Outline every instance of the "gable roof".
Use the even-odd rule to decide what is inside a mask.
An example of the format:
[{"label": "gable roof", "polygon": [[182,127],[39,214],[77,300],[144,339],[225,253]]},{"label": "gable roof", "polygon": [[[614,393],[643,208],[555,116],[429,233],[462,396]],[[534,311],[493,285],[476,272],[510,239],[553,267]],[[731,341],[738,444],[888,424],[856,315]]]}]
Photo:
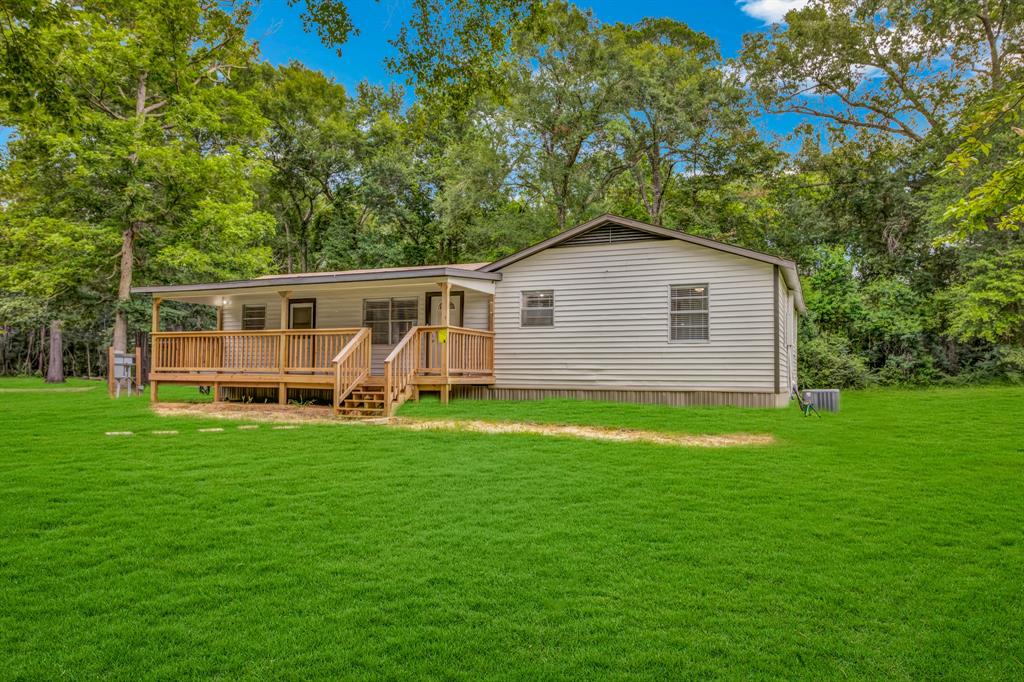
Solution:
[{"label": "gable roof", "polygon": [[497,272],[503,268],[547,249],[561,245],[570,240],[599,228],[611,225],[635,230],[655,238],[673,239],[774,265],[779,267],[790,290],[794,292],[797,309],[801,312],[805,311],[800,282],[795,262],[765,253],[686,233],[610,214],[605,214],[482,267],[480,272]]}]

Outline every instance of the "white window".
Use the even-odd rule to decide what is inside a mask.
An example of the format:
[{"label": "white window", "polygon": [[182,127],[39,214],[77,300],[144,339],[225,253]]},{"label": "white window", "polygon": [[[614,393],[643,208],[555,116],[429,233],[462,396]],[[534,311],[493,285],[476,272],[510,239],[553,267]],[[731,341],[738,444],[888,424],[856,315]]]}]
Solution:
[{"label": "white window", "polygon": [[522,292],[521,307],[521,327],[554,327],[554,295],[553,290],[532,290]]},{"label": "white window", "polygon": [[412,327],[416,325],[418,317],[418,303],[416,298],[402,299],[366,299],[363,303],[363,326],[371,328],[371,343],[380,344],[388,345],[397,344]]},{"label": "white window", "polygon": [[670,311],[669,315],[670,341],[709,341],[708,285],[672,285],[670,295]]},{"label": "white window", "polygon": [[266,323],[266,305],[242,305],[242,330],[264,330]]}]

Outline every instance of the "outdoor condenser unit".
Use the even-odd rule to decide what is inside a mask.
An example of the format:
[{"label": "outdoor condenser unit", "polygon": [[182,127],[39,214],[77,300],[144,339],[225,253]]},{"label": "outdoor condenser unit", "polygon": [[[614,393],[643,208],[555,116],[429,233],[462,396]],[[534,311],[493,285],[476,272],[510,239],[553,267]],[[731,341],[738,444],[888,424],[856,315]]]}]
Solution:
[{"label": "outdoor condenser unit", "polygon": [[840,393],[839,389],[814,389],[812,390],[804,390],[802,394],[804,402],[811,404],[819,411],[840,412]]}]

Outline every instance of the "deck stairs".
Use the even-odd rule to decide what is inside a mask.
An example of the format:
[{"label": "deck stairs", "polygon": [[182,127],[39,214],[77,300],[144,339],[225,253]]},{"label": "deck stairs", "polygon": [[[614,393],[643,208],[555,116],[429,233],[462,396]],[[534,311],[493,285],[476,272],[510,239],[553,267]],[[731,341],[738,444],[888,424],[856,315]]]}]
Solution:
[{"label": "deck stairs", "polygon": [[342,401],[339,411],[339,416],[362,419],[380,418],[384,416],[385,404],[384,387],[382,382],[371,380],[360,385],[355,389]]}]

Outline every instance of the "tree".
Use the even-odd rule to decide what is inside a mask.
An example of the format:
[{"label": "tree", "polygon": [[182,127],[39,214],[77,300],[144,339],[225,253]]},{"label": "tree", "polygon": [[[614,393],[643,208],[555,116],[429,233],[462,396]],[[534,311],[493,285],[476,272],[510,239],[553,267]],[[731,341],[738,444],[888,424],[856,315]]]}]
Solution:
[{"label": "tree", "polygon": [[46,383],[64,383],[65,379],[63,359],[62,327],[63,323],[59,320],[52,320],[50,324],[49,347],[49,358],[47,368]]},{"label": "tree", "polygon": [[615,25],[606,29],[622,100],[615,127],[617,141],[649,220],[658,225],[663,223],[667,193],[676,175],[702,176],[719,183],[730,168],[749,157],[758,140],[755,132],[750,128],[744,93],[739,84],[719,68],[720,58],[713,40],[679,22],[667,19],[646,19],[635,25]]},{"label": "tree", "polygon": [[543,13],[544,0],[414,0],[410,19],[401,27],[398,35],[391,43],[398,53],[385,61],[394,74],[408,74],[408,82],[416,84],[420,98],[459,114],[470,108],[480,93],[507,92],[503,66],[511,53],[514,36],[537,30],[536,18]]},{"label": "tree", "polygon": [[554,3],[548,6],[533,28],[514,38],[514,61],[507,66],[510,97],[504,111],[509,128],[506,133],[510,148],[507,153],[516,168],[511,179],[515,185],[535,198],[553,204],[558,228],[563,230],[571,217],[582,218],[613,178],[626,167],[612,155],[607,126],[619,110],[621,75],[612,67],[607,46],[592,15],[563,3]]},{"label": "tree", "polygon": [[358,160],[364,144],[357,110],[344,88],[318,72],[312,71],[297,62],[278,68],[265,64],[259,67],[256,98],[270,127],[263,146],[265,157],[274,169],[265,185],[263,203],[275,216],[284,236],[282,248],[285,272],[293,272],[297,260],[300,271],[309,271],[319,264],[312,261],[317,236],[313,234],[318,213],[331,207],[340,189],[355,184]]},{"label": "tree", "polygon": [[1024,9],[1020,3],[994,0],[812,0],[806,7],[786,13],[786,25],[774,26],[769,32],[746,35],[740,61],[760,102],[771,112],[807,114],[842,127],[881,132],[919,141],[931,130],[945,132],[966,98],[1003,85],[1007,63],[1020,53],[1024,28]]},{"label": "tree", "polygon": [[946,298],[951,310],[950,331],[955,337],[963,341],[981,340],[993,343],[1007,343],[1024,346],[1024,247],[1018,246],[1002,254],[980,259],[971,265],[966,278],[952,288]]},{"label": "tree", "polygon": [[117,3],[20,0],[0,17],[0,69],[5,75],[0,95],[6,103],[0,123],[17,126],[17,138],[10,146],[16,162],[9,171],[20,172],[22,213],[33,214],[28,205],[35,202],[37,218],[59,215],[66,225],[86,225],[118,233],[116,308],[113,335],[114,349],[125,350],[129,293],[141,258],[140,245],[152,247],[153,265],[159,269],[177,268],[182,276],[256,272],[266,267],[268,252],[257,244],[269,226],[269,217],[254,211],[249,180],[260,168],[242,149],[263,127],[257,111],[243,95],[226,87],[235,71],[248,65],[255,51],[244,35],[251,4],[210,0],[127,0]]},{"label": "tree", "polygon": [[1006,231],[1020,231],[1024,225],[1024,127],[1024,84],[1014,80],[997,94],[982,101],[961,124],[959,131],[962,142],[945,160],[942,175],[963,177],[974,175],[972,186],[964,188],[942,217],[954,227],[952,234],[943,235],[942,239],[963,241],[971,235],[991,229]]}]

